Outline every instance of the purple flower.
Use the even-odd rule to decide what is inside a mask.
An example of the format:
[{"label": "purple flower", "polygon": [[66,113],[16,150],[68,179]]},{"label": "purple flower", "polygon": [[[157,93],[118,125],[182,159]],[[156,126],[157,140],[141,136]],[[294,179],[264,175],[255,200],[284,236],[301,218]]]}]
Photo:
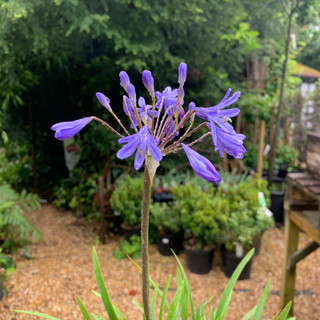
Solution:
[{"label": "purple flower", "polygon": [[[240,111],[238,108],[235,108],[224,110],[223,109],[228,106],[237,101],[241,93],[240,91],[235,92],[231,98],[227,99],[231,92],[231,89],[228,89],[227,93],[221,102],[215,106],[207,108],[200,107],[195,110],[197,110],[196,115],[202,119],[209,121],[211,125],[218,124],[222,128],[227,131],[233,131],[233,126],[228,123],[228,119],[238,115]],[[212,133],[214,130],[211,126]]]},{"label": "purple flower", "polygon": [[158,146],[158,141],[156,138],[152,137],[149,131],[149,127],[146,125],[142,127],[138,133],[119,139],[117,143],[127,143],[118,151],[117,156],[120,159],[124,159],[129,157],[137,150],[135,157],[134,166],[135,169],[138,170],[140,169],[146,157],[147,147],[153,159],[159,162],[162,160],[162,154]]},{"label": "purple flower", "polygon": [[181,88],[184,84],[186,80],[187,72],[187,67],[186,62],[185,64],[184,62],[179,65],[179,72],[178,81],[180,85]]},{"label": "purple flower", "polygon": [[147,70],[144,70],[142,74],[142,81],[144,85],[148,91],[151,97],[153,97],[155,96],[154,85],[154,79],[151,72]]},{"label": "purple flower", "polygon": [[127,88],[127,92],[130,100],[133,106],[136,106],[136,94],[135,87],[130,83]]},{"label": "purple flower", "polygon": [[[171,87],[166,87],[164,91],[162,92],[157,91],[156,93],[156,97],[158,100],[156,107],[159,108],[161,103],[162,98],[164,101],[165,110],[166,110],[170,107],[174,108],[174,107],[176,104],[177,99],[179,91],[180,90],[176,89],[172,90]],[[173,112],[171,111],[172,112],[168,114],[170,114]]]},{"label": "purple flower", "polygon": [[221,177],[220,177],[212,163],[207,159],[183,143],[182,146],[188,158],[190,164],[193,169],[197,175],[206,180],[210,182],[214,182],[217,183],[221,181]]},{"label": "purple flower", "polygon": [[76,134],[86,126],[93,118],[94,117],[88,117],[80,119],[73,121],[65,122],[61,122],[56,124],[51,127],[51,130],[56,131],[55,134],[55,138],[59,140],[64,140],[73,136]]},{"label": "purple flower", "polygon": [[109,98],[108,98],[103,94],[99,92],[98,93],[97,91],[96,96],[102,106],[104,106],[108,111],[112,111],[110,104],[110,102]]},{"label": "purple flower", "polygon": [[219,151],[219,153],[220,157],[224,157],[224,151],[230,155],[237,159],[241,159],[243,158],[243,154],[247,152],[243,145],[243,141],[245,138],[245,136],[241,134],[237,134],[235,131],[229,132],[222,129],[214,126],[214,132],[212,132],[213,140],[213,142],[215,146],[215,151]]},{"label": "purple flower", "polygon": [[127,89],[130,83],[130,80],[128,75],[125,71],[121,71],[119,75],[120,79],[120,85],[125,89],[123,90],[127,91]]}]

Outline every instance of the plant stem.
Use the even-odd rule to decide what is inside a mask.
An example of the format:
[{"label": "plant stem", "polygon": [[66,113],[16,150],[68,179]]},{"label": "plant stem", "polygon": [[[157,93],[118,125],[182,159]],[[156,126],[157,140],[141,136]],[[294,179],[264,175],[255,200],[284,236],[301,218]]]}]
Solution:
[{"label": "plant stem", "polygon": [[145,317],[144,320],[150,320],[149,292],[149,262],[148,251],[149,217],[149,207],[151,188],[153,181],[154,176],[159,163],[155,161],[151,156],[147,156],[145,160],[144,177],[144,183],[142,205],[141,228],[141,245],[142,267],[142,291],[143,305]]}]

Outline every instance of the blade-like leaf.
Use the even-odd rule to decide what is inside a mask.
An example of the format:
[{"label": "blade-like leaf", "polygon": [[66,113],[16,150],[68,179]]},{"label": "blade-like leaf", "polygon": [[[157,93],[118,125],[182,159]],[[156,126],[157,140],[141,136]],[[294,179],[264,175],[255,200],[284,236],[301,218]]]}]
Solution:
[{"label": "blade-like leaf", "polygon": [[260,320],[262,316],[263,311],[265,306],[269,291],[270,285],[270,280],[269,280],[266,285],[259,301],[256,307],[256,308],[255,312],[252,318],[252,320]]},{"label": "blade-like leaf", "polygon": [[105,285],[102,275],[101,271],[100,266],[95,248],[92,248],[92,253],[94,269],[99,290],[104,304],[110,320],[118,320],[118,317],[117,317],[113,306],[111,302],[107,291]]},{"label": "blade-like leaf", "polygon": [[77,301],[83,316],[83,319],[86,320],[91,320],[90,314],[88,312],[85,306],[82,302],[80,298],[78,297],[77,296]]},{"label": "blade-like leaf", "polygon": [[[172,277],[172,275],[170,275],[168,280],[163,291],[163,293],[161,299],[160,307],[159,312],[159,320],[162,320],[162,318],[164,307],[166,301],[166,297],[168,290]],[[167,306],[169,307],[169,305],[167,302]]]},{"label": "blade-like leaf", "polygon": [[186,286],[186,288],[188,295],[190,310],[190,312],[191,320],[195,320],[195,314],[193,301],[190,286],[188,280],[182,265],[180,261],[172,249],[172,251],[176,259],[179,266],[185,282]]},{"label": "blade-like leaf", "polygon": [[[290,301],[285,307],[277,318],[277,320],[286,320],[291,308],[292,302]],[[292,317],[291,319],[293,319]]]},{"label": "blade-like leaf", "polygon": [[221,319],[224,319],[230,302],[233,289],[233,288],[241,273],[244,268],[248,262],[252,257],[254,253],[254,249],[251,249],[247,254],[242,260],[237,267],[230,279],[221,297],[219,304],[215,313],[216,318],[223,316]]},{"label": "blade-like leaf", "polygon": [[241,320],[247,320],[251,319],[251,318],[254,313],[256,309],[256,306],[250,310]]},{"label": "blade-like leaf", "polygon": [[53,317],[42,313],[29,311],[21,310],[12,310],[16,312],[28,314],[40,317],[45,319],[52,320],[60,320],[59,318]]}]

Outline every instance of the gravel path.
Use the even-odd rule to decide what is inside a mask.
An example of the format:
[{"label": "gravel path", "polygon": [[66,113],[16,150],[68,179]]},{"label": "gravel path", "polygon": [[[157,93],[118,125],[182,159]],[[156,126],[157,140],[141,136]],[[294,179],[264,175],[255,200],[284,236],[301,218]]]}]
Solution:
[{"label": "gravel path", "polygon": [[[92,247],[95,243],[95,235],[90,225],[83,221],[77,219],[69,212],[61,213],[51,206],[46,205],[39,211],[29,215],[31,221],[39,228],[43,235],[42,240],[29,246],[29,250],[35,259],[27,261],[19,251],[14,257],[18,267],[11,279],[6,284],[9,291],[9,297],[3,298],[0,302],[0,320],[26,320],[39,318],[13,312],[14,309],[38,311],[65,320],[82,319],[76,300],[76,296],[80,297],[90,312],[100,313],[106,316],[102,302],[91,291],[97,290],[91,258]],[[270,319],[279,309],[279,293],[281,281],[283,253],[284,247],[284,235],[282,230],[275,229],[265,232],[263,237],[261,254],[253,260],[251,279],[238,282],[235,288],[227,319],[239,319],[256,304],[267,280],[271,279],[271,286],[264,319]],[[116,306],[126,315],[128,320],[137,320],[142,318],[138,308],[134,305],[133,300],[141,301],[140,278],[136,267],[128,260],[117,260],[111,255],[117,244],[116,240],[104,245],[96,245],[102,270],[111,299]],[[298,264],[297,273],[295,305],[295,313],[297,320],[320,320],[320,249]],[[221,270],[221,258],[216,254],[212,271],[206,275],[197,275],[189,273],[186,269],[194,298],[196,303],[209,298],[213,293],[214,297],[211,304],[215,307],[228,280]],[[170,273],[174,275],[177,265],[173,257],[164,257],[159,254],[155,245],[150,246],[150,263],[151,277],[163,287]],[[300,245],[306,244],[309,240],[305,234],[300,235]],[[174,294],[175,280],[173,276],[169,297]],[[181,262],[185,266],[185,255],[180,255]]]}]

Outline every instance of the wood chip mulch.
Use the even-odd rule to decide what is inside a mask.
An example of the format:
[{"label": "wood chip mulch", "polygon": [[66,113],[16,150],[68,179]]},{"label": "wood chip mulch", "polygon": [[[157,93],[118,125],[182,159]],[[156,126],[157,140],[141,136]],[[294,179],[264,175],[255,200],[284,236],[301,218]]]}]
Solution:
[{"label": "wood chip mulch", "polygon": [[[102,301],[91,290],[98,290],[94,276],[91,253],[96,238],[91,225],[84,221],[78,219],[68,212],[60,212],[50,205],[44,205],[40,211],[34,212],[27,216],[42,231],[43,239],[28,246],[34,259],[26,260],[20,250],[13,257],[17,263],[17,269],[6,284],[10,295],[0,300],[0,320],[26,320],[39,318],[14,312],[16,309],[42,312],[66,320],[82,319],[76,299],[78,295],[90,312],[100,313],[107,318]],[[227,318],[231,320],[240,319],[256,304],[268,279],[272,281],[263,319],[270,319],[279,311],[281,282],[284,246],[284,230],[273,229],[264,233],[260,255],[254,258],[250,280],[241,280],[236,284]],[[128,260],[116,260],[112,254],[117,245],[117,240],[110,243],[96,246],[105,281],[112,301],[129,320],[143,319],[133,300],[141,302],[140,276],[135,266]],[[296,320],[320,320],[320,250],[316,250],[297,265],[295,307]],[[214,295],[211,305],[215,307],[228,281],[221,270],[221,257],[216,252],[213,268],[208,275],[198,275],[190,273],[186,267],[184,254],[179,256],[188,277],[196,304]],[[156,245],[150,245],[150,269],[153,280],[159,283],[160,287],[164,287],[169,275],[174,275],[170,286],[169,297],[173,297],[175,286],[175,273],[177,264],[174,258],[161,256],[157,251]],[[299,246],[305,245],[310,239],[301,232]]]}]

